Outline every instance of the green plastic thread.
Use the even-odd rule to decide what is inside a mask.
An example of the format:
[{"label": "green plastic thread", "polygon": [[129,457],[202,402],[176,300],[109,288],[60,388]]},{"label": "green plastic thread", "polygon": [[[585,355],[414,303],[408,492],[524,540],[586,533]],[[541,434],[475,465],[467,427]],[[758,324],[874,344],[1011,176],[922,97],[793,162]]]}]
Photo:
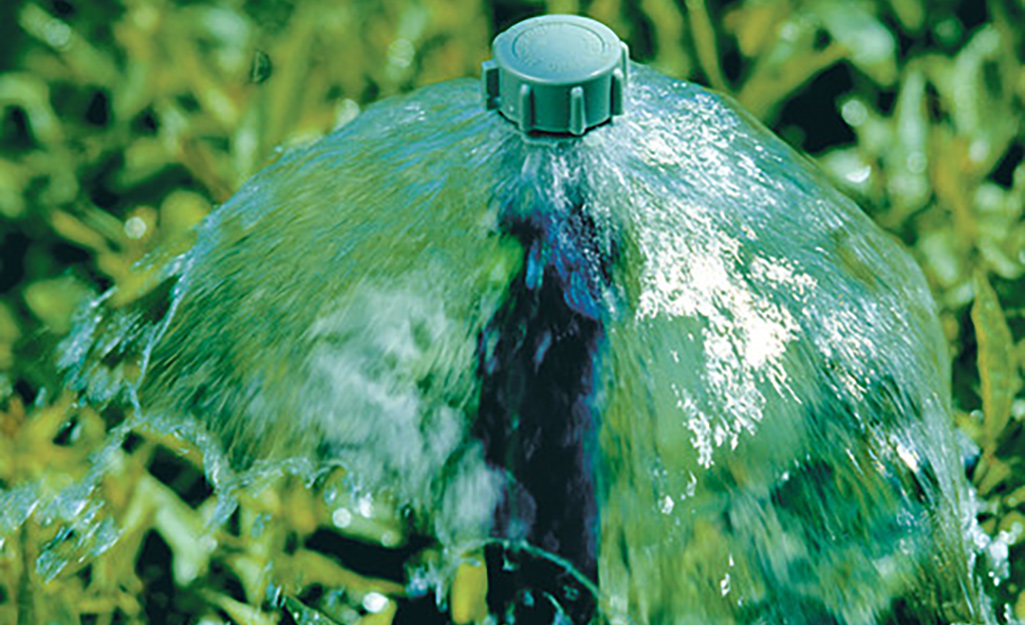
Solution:
[{"label": "green plastic thread", "polygon": [[624,94],[628,81],[628,48],[609,28],[597,21],[573,15],[548,15],[521,21],[497,36],[493,42],[494,59],[482,63],[482,85],[486,109],[496,109],[525,133],[535,132],[580,135],[624,112]]}]

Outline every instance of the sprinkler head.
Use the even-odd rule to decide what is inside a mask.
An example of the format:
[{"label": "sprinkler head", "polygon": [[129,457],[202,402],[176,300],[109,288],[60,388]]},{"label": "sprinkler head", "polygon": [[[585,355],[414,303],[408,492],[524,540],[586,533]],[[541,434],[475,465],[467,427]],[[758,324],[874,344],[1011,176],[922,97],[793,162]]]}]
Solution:
[{"label": "sprinkler head", "polygon": [[493,42],[493,59],[483,63],[482,88],[487,109],[496,109],[525,133],[533,132],[580,135],[624,112],[624,94],[628,79],[628,48],[611,29],[592,19],[570,15],[548,15],[523,20],[496,37]]}]

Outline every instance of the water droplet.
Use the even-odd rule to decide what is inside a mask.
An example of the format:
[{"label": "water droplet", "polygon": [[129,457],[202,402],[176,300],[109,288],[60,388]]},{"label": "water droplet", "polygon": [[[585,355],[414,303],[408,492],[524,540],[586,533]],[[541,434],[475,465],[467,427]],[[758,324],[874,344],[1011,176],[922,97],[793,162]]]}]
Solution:
[{"label": "water droplet", "polygon": [[364,596],[362,603],[364,609],[371,613],[379,613],[387,607],[389,601],[388,598],[381,594],[376,592],[371,592]]},{"label": "water droplet", "polygon": [[144,220],[136,215],[125,221],[124,230],[127,237],[133,240],[139,240],[144,236],[147,230],[147,226]]},{"label": "water droplet", "polygon": [[662,500],[659,507],[662,513],[668,515],[674,510],[675,504],[671,496],[666,495]]},{"label": "water droplet", "polygon": [[872,172],[872,168],[870,164],[854,170],[846,174],[845,178],[850,182],[856,184],[861,184],[868,180]]},{"label": "water droplet", "polygon": [[359,499],[356,503],[357,512],[362,516],[368,518],[373,517],[373,498],[369,495],[365,495]]},{"label": "water droplet", "polygon": [[908,467],[911,471],[917,473],[919,470],[920,464],[918,456],[915,452],[898,441],[896,444],[896,450],[900,458]]},{"label": "water droplet", "polygon": [[359,114],[361,109],[358,103],[354,100],[347,98],[339,103],[336,108],[335,119],[335,129],[342,127],[354,120]]},{"label": "water droplet", "polygon": [[841,114],[843,118],[850,126],[855,127],[859,126],[867,120],[868,116],[868,111],[864,103],[856,99],[852,99],[844,103],[841,108]]},{"label": "water droplet", "polygon": [[352,515],[346,508],[338,508],[332,515],[332,522],[339,528],[346,528],[352,523]]},{"label": "water droplet", "polygon": [[45,41],[54,48],[61,50],[69,48],[71,37],[71,30],[69,26],[63,22],[55,19],[51,19],[46,22],[43,32]]}]

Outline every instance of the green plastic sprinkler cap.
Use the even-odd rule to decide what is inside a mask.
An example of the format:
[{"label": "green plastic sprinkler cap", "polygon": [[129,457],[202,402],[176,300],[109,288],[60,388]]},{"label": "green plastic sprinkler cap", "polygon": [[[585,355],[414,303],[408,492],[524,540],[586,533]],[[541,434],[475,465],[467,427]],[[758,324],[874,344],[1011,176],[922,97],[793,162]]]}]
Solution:
[{"label": "green plastic sprinkler cap", "polygon": [[521,21],[497,36],[493,42],[493,59],[483,63],[482,85],[487,109],[497,109],[524,132],[570,133],[576,136],[624,111],[624,93],[628,79],[628,48],[611,29],[592,19],[570,15],[547,15]]}]

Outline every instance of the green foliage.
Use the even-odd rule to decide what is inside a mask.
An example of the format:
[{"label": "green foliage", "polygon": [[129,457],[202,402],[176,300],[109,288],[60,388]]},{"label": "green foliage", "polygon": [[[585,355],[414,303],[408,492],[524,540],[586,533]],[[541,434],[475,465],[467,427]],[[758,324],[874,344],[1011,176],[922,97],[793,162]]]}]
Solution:
[{"label": "green foliage", "polygon": [[1009,420],[1015,395],[1021,383],[1016,374],[1016,356],[1011,333],[996,295],[982,272],[977,272],[975,279],[975,299],[971,314],[971,318],[976,332],[977,346],[977,360],[981,385],[980,391],[985,419],[984,428],[985,446],[988,450],[997,443]]},{"label": "green foliage", "polygon": [[[923,267],[936,297],[950,347],[956,421],[980,445],[981,457],[972,477],[984,497],[983,528],[1012,535],[1011,578],[1002,588],[1020,616],[1025,616],[1023,548],[1018,542],[1025,534],[1025,402],[1021,383],[1025,360],[1025,66],[1025,6],[1014,0],[861,0],[743,0],[723,6],[703,0],[562,0],[480,3],[457,0],[227,1],[127,0],[73,4],[60,0],[17,0],[0,5],[0,487],[11,494],[33,482],[55,492],[84,478],[113,418],[60,398],[49,350],[85,296],[117,284],[119,304],[146,294],[154,264],[189,246],[192,226],[282,149],[314,139],[352,119],[368,102],[424,84],[477,73],[492,34],[528,14],[578,11],[607,23],[630,43],[633,57],[673,76],[697,80],[726,92],[823,166],[884,227],[902,239]],[[0,622],[147,622],[156,613],[201,617],[204,623],[277,623],[279,611],[264,602],[271,579],[298,623],[389,623],[402,585],[358,575],[308,546],[318,527],[333,524],[323,500],[337,476],[328,476],[311,490],[283,480],[248,488],[232,523],[208,532],[219,504],[203,486],[199,452],[156,433],[142,433],[104,456],[116,466],[92,487],[103,508],[51,512],[31,507],[30,492],[0,513]],[[401,545],[408,537],[387,522],[391,515],[372,511],[345,524],[360,539]],[[458,621],[476,618],[482,581],[466,572],[469,586],[452,589]],[[85,515],[99,532],[115,519],[120,539],[62,534],[63,522]],[[49,568],[35,560],[46,543],[65,558]]]}]

